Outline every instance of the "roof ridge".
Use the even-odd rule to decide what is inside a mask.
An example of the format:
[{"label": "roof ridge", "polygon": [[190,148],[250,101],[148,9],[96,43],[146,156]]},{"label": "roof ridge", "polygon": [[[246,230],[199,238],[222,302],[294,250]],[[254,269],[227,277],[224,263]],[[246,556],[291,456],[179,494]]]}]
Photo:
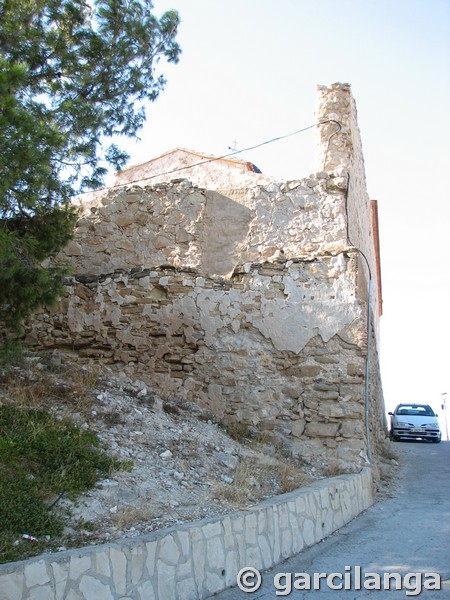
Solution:
[{"label": "roof ridge", "polygon": [[149,164],[178,151],[186,152],[191,155],[206,159],[205,162],[213,162],[222,161],[242,165],[251,162],[240,159],[233,158],[226,156],[216,156],[193,150],[188,149],[180,146],[176,147],[148,160],[135,164],[118,171],[116,175],[119,176],[129,171]]}]

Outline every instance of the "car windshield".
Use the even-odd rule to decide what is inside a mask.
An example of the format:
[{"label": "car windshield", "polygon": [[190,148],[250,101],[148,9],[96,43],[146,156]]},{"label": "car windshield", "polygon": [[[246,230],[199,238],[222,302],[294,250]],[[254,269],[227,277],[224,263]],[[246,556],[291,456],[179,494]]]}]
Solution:
[{"label": "car windshield", "polygon": [[430,406],[406,405],[402,405],[397,408],[396,415],[420,416],[434,416],[434,413]]}]

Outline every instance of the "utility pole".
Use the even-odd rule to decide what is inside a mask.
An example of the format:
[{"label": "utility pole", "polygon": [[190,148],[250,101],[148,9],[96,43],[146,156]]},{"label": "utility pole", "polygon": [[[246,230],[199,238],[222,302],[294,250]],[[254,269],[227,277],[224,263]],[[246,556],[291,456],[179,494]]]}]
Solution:
[{"label": "utility pole", "polygon": [[449,440],[448,426],[447,413],[446,402],[447,392],[445,392],[441,394],[443,397],[443,401],[441,405],[441,409],[442,409],[444,413],[445,424],[446,438],[448,442]]}]

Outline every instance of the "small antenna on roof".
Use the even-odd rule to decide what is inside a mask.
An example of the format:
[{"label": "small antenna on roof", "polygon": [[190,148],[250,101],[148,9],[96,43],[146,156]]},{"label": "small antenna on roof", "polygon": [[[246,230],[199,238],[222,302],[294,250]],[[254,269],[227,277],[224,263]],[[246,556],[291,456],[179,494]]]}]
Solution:
[{"label": "small antenna on roof", "polygon": [[230,150],[234,152],[237,151],[237,146],[238,142],[237,140],[233,140],[232,143],[233,146],[228,146],[228,150]]}]

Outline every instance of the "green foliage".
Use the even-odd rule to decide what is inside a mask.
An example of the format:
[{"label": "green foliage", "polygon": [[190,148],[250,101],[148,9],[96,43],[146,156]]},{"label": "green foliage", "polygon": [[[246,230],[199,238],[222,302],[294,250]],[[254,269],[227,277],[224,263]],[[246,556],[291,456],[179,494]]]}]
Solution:
[{"label": "green foliage", "polygon": [[155,101],[165,84],[164,77],[155,73],[155,66],[162,56],[169,62],[178,62],[180,49],[175,40],[179,19],[177,11],[168,11],[158,20],[151,12],[153,6],[150,0],[98,0],[92,3],[81,0],[0,0],[0,218],[1,244],[0,297],[0,320],[12,309],[18,289],[26,288],[18,300],[19,308],[10,315],[10,324],[15,324],[37,305],[51,300],[57,294],[59,272],[50,272],[39,265],[41,261],[61,249],[70,238],[76,216],[68,201],[74,194],[87,188],[99,188],[109,166],[121,168],[128,157],[114,144],[107,144],[107,140],[122,135],[135,138],[145,119],[144,102]]},{"label": "green foliage", "polygon": [[[40,265],[37,257],[42,256],[47,240],[40,247],[37,239],[26,237],[22,238],[14,232],[0,231],[0,319],[13,329],[18,330],[21,322],[32,310],[42,305],[51,304],[63,290],[62,279],[67,270],[57,264],[44,268]],[[48,228],[44,227],[39,235]]]},{"label": "green foliage", "polygon": [[105,139],[116,135],[135,136],[145,120],[144,101],[156,99],[166,83],[164,77],[155,75],[154,66],[162,55],[170,62],[177,62],[181,50],[174,40],[180,20],[176,11],[168,11],[159,20],[151,13],[152,3],[148,0],[97,0],[94,4],[82,0],[5,0],[0,3],[0,104],[6,136],[3,140],[0,155],[6,151],[0,170],[6,172],[7,208],[14,211],[17,204],[26,208],[30,193],[32,202],[67,199],[72,190],[70,184],[81,179],[82,186],[99,187],[107,165],[123,166],[126,157],[115,145],[105,146]]},{"label": "green foliage", "polygon": [[[25,533],[41,539],[47,535],[53,537],[61,535],[64,524],[63,516],[55,510],[48,509],[62,491],[74,499],[78,494],[93,487],[99,478],[124,465],[101,451],[97,437],[93,432],[82,430],[69,421],[58,421],[46,411],[0,406],[0,562],[23,558],[23,548],[15,547],[13,542]],[[45,547],[41,544],[29,548],[30,552],[39,552]]]},{"label": "green foliage", "polygon": [[8,372],[11,366],[21,365],[23,362],[23,347],[22,343],[14,339],[7,339],[0,342],[0,382],[1,380],[1,371]]}]

